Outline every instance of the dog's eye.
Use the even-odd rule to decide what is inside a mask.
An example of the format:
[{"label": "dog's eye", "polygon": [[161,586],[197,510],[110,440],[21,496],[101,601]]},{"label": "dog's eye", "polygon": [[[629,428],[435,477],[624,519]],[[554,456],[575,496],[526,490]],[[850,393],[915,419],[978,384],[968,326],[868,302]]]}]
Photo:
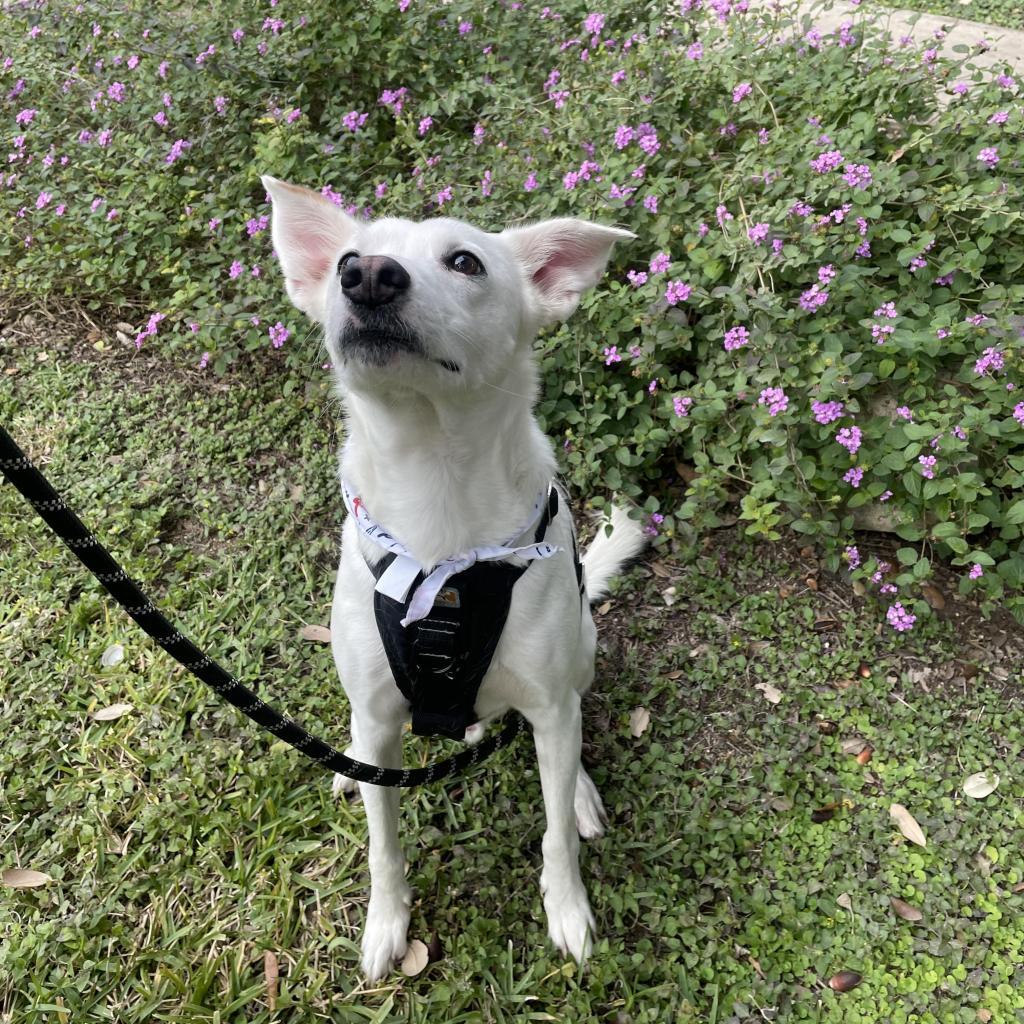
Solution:
[{"label": "dog's eye", "polygon": [[461,274],[468,276],[479,276],[485,273],[483,265],[475,256],[468,252],[460,251],[455,253],[446,260],[447,265],[452,269]]},{"label": "dog's eye", "polygon": [[337,266],[337,272],[339,275],[355,260],[359,258],[357,253],[353,252],[348,252],[341,257]]}]

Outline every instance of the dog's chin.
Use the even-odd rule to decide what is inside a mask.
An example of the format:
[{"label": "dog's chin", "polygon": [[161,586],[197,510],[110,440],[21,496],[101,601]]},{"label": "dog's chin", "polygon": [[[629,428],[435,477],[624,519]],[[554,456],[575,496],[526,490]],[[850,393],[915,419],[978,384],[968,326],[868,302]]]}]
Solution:
[{"label": "dog's chin", "polygon": [[397,330],[390,326],[369,325],[349,323],[341,330],[337,345],[338,353],[342,361],[352,368],[371,372],[384,370],[390,377],[393,373],[408,370],[414,373],[422,373],[423,363],[438,365],[450,374],[456,375],[461,372],[460,367],[452,361],[431,356],[418,335],[409,331]]},{"label": "dog's chin", "polygon": [[425,357],[422,344],[417,337],[409,333],[381,327],[347,325],[341,333],[338,343],[339,352],[342,358],[373,368],[383,368],[399,361],[403,355]]}]

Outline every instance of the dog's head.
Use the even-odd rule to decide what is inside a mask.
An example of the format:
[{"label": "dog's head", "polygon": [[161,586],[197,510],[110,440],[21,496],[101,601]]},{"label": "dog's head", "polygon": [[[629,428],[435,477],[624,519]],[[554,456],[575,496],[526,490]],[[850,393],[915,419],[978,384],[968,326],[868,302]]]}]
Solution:
[{"label": "dog's head", "polygon": [[519,353],[526,351],[540,326],[569,317],[583,292],[599,282],[615,241],[636,237],[629,232],[572,218],[559,218],[492,234],[455,219],[441,217],[421,222],[390,218],[359,222],[317,193],[266,176],[262,179],[273,201],[272,237],[292,303],[324,327],[327,347],[342,380],[350,386],[372,388],[398,383],[435,392],[439,386],[463,387],[497,382]]}]

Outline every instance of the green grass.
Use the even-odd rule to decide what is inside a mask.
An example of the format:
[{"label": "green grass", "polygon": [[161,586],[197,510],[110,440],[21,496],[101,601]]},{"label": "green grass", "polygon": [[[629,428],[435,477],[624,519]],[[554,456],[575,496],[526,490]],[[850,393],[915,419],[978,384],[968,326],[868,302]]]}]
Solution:
[{"label": "green grass", "polygon": [[[789,547],[755,547],[723,531],[694,560],[635,569],[600,619],[603,638],[597,686],[585,705],[585,756],[611,815],[611,830],[581,855],[602,938],[583,973],[547,945],[538,885],[542,813],[538,777],[525,740],[471,777],[405,795],[401,827],[415,899],[410,936],[439,939],[445,957],[411,980],[397,972],[369,991],[358,976],[358,942],[366,895],[366,836],[361,804],[331,799],[330,778],[223,705],[148,641],[6,486],[0,487],[0,867],[36,868],[54,879],[38,889],[0,889],[0,1022],[46,1022],[489,1021],[640,1022],[1024,1020],[1021,839],[1024,834],[1019,636],[997,653],[993,632],[969,616],[930,621],[905,638],[880,625],[881,616]],[[283,398],[279,379],[238,376],[226,386],[169,373],[154,358],[98,357],[23,342],[0,353],[0,418],[172,620],[271,700],[344,746],[348,713],[327,649],[298,639],[302,623],[327,621],[341,508],[333,473],[335,408],[317,384]],[[927,848],[907,844],[888,817],[893,801],[906,805],[927,833]],[[964,776],[987,768],[1000,772],[1000,788],[980,803],[962,796]],[[281,965],[277,1012],[268,1012],[262,963],[271,950]],[[843,968],[863,974],[861,986],[837,995],[826,981]],[[866,767],[840,747],[857,735],[876,748]],[[134,709],[116,722],[94,722],[90,712],[119,701]],[[891,912],[892,896],[921,908],[923,921],[909,924]],[[652,724],[639,739],[630,735],[630,711],[647,707]],[[124,644],[124,662],[105,670],[99,658],[112,643]],[[447,748],[407,741],[410,763]],[[782,691],[775,706],[755,686],[765,681]],[[832,818],[815,824],[811,813],[834,803]],[[672,584],[680,599],[669,608],[660,595]]]}]

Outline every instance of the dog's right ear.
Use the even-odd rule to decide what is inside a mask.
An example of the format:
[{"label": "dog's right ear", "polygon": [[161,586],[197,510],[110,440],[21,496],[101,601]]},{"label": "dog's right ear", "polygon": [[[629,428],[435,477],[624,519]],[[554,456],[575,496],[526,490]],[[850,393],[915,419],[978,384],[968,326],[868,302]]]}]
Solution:
[{"label": "dog's right ear", "polygon": [[348,244],[356,229],[356,222],[325,197],[311,190],[283,182],[265,174],[261,180],[271,197],[273,205],[272,238],[285,278],[287,293],[296,307],[318,322],[324,322],[326,289],[340,251]]}]

